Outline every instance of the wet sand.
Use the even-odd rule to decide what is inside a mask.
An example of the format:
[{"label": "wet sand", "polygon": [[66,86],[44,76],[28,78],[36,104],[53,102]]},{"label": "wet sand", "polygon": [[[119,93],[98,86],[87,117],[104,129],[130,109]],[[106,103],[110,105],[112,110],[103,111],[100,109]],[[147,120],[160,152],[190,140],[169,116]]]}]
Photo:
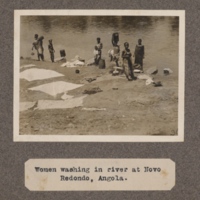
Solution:
[{"label": "wet sand", "polygon": [[[94,88],[100,88],[102,92],[91,94],[84,98],[82,107],[63,109],[48,109],[44,110],[32,109],[20,112],[20,134],[23,135],[177,135],[178,131],[178,80],[176,75],[172,74],[165,76],[162,72],[153,76],[155,81],[162,81],[163,87],[155,87],[152,85],[145,86],[145,80],[127,81],[124,75],[120,76],[112,76],[109,72],[111,63],[106,60],[106,69],[100,69],[95,66],[85,66],[73,68],[60,67],[61,63],[52,63],[48,61],[44,62],[40,61],[21,59],[19,65],[32,64],[36,64],[36,68],[53,70],[64,75],[63,77],[52,78],[43,80],[29,81],[20,78],[20,102],[25,102],[43,100],[61,100],[62,93],[54,97],[45,93],[37,91],[31,91],[27,89],[33,87],[46,83],[50,83],[53,81],[64,81],[79,84],[84,84],[84,86],[78,88],[70,91],[66,94],[76,97],[84,96],[84,91]],[[102,110],[91,111],[89,110],[81,110],[84,108],[97,108]],[[84,79],[94,77],[97,79],[90,83]],[[79,74],[75,73],[76,68],[80,70]],[[144,72],[148,69],[145,65]],[[27,69],[19,69],[22,71]]]}]

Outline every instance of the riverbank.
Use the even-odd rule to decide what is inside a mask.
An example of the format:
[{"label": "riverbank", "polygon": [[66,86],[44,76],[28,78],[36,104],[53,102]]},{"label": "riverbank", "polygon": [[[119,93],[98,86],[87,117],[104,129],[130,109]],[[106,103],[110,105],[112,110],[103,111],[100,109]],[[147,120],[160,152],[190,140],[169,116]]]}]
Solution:
[{"label": "riverbank", "polygon": [[[20,66],[28,64],[37,65],[33,67],[20,69],[20,72],[33,68],[53,70],[65,76],[40,80],[28,81],[24,79],[20,79],[20,102],[37,102],[41,100],[62,100],[63,93],[53,96],[43,92],[28,90],[31,88],[44,84],[60,81],[77,84],[82,84],[84,85],[70,91],[66,94],[77,98],[86,95],[86,91],[91,91],[95,88],[98,88],[102,91],[92,94],[88,94],[83,100],[83,105],[74,108],[60,109],[44,109],[42,110],[33,108],[20,112],[20,134],[25,135],[114,135],[177,135],[178,119],[178,79],[176,75],[172,74],[165,76],[160,69],[159,74],[153,75],[155,81],[162,81],[162,87],[155,87],[151,84],[147,86],[144,80],[137,79],[136,81],[127,81],[124,75],[118,76],[113,76],[109,73],[110,69],[109,67],[110,63],[106,62],[106,69],[100,69],[95,66],[83,66],[72,68],[60,67],[61,63],[55,63],[21,59]],[[86,80],[88,77],[93,79],[91,82]],[[80,73],[74,73],[77,68]],[[144,72],[148,69],[145,65]]]}]

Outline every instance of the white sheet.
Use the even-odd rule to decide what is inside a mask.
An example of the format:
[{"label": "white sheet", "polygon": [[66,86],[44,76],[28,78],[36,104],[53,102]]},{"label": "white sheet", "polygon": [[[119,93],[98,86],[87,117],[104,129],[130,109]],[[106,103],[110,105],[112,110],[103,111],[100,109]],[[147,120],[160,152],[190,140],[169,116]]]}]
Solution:
[{"label": "white sheet", "polygon": [[77,88],[83,86],[82,84],[75,84],[62,81],[58,81],[50,83],[40,85],[32,88],[29,88],[29,90],[36,91],[40,91],[48,94],[52,96],[56,96],[58,94],[66,92]]},{"label": "white sheet", "polygon": [[72,67],[70,68],[74,67],[83,66],[86,64],[84,62],[77,60],[76,61],[70,62],[69,61],[65,63],[64,63],[61,65],[59,66],[64,67]]},{"label": "white sheet", "polygon": [[37,109],[41,110],[48,109],[63,109],[79,107],[83,106],[83,99],[88,95],[84,95],[86,96],[83,96],[76,98],[69,99],[64,101],[62,100],[39,100],[38,102]]},{"label": "white sheet", "polygon": [[27,110],[33,107],[36,103],[37,102],[20,102],[20,112]]},{"label": "white sheet", "polygon": [[40,69],[32,68],[34,69],[28,69],[20,73],[20,77],[21,79],[25,79],[29,81],[40,80],[47,79],[51,78],[64,76],[64,75],[52,70]]}]

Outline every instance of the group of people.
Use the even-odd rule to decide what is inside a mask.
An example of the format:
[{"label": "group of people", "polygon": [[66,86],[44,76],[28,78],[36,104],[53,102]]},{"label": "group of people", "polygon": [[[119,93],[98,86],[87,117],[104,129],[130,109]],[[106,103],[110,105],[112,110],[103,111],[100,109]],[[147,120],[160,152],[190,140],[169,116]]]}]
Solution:
[{"label": "group of people", "polygon": [[[39,37],[38,34],[34,34],[36,35],[34,36],[35,42],[33,42],[32,50],[32,52],[34,48],[37,51],[38,61],[42,60],[43,62],[44,60],[44,50],[43,43],[44,37],[42,36]],[[54,62],[54,55],[55,51],[53,46],[52,39],[50,39],[49,42],[48,48],[50,55],[51,61]]]},{"label": "group of people", "polygon": [[[132,60],[132,56],[131,52],[129,48],[129,43],[127,42],[124,43],[124,49],[122,52],[121,56],[123,63],[123,68],[129,68],[128,73],[127,70],[124,70],[126,76],[128,80],[133,80],[135,79],[133,71],[133,66],[139,65],[141,70],[142,71],[143,71],[143,67],[144,51],[144,45],[142,45],[142,41],[140,38],[138,41],[138,44],[136,45],[133,57],[135,57],[135,60],[134,65],[133,65]],[[116,62],[116,66],[119,67],[120,52],[119,37],[119,32],[118,34],[117,32],[112,34],[112,38],[111,40],[113,47],[113,49],[109,51],[109,55],[112,61]],[[94,56],[95,64],[98,65],[100,59],[101,59],[103,44],[102,45],[101,40],[98,36],[97,40],[97,44],[95,46],[94,52]]]},{"label": "group of people", "polygon": [[[125,69],[125,67],[128,67],[129,71],[129,72],[126,71],[128,70],[124,70],[125,74],[128,80],[135,80],[134,74],[133,71],[133,67],[134,69],[132,62],[132,58],[131,60],[132,55],[130,50],[129,48],[129,44],[130,43],[126,42],[124,44],[124,50],[122,52],[123,65],[124,69]],[[140,38],[138,41],[138,44],[136,45],[134,54],[135,60],[134,65],[140,65],[140,70],[143,71],[143,67],[144,51],[144,45],[142,45],[142,41]]]},{"label": "group of people", "polygon": [[[127,42],[124,43],[124,49],[122,52],[121,57],[123,62],[123,66],[125,74],[128,80],[133,80],[135,79],[133,71],[133,66],[135,65],[140,65],[141,70],[143,71],[144,48],[144,45],[142,45],[142,41],[140,38],[135,48],[134,54],[135,60],[134,65],[133,65],[132,60],[132,56],[131,52],[129,48],[129,43]],[[119,66],[120,53],[119,36],[119,32],[118,34],[117,32],[112,34],[112,38],[111,40],[113,47],[113,48],[109,53],[111,60],[112,61],[116,62],[116,66],[120,67]],[[37,52],[38,60],[40,60],[44,61],[44,52],[43,43],[44,37],[42,36],[39,37],[36,33],[34,37],[35,38],[35,42],[33,44],[32,51],[34,48]],[[98,65],[101,58],[103,45],[101,41],[101,38],[97,37],[97,42],[94,48],[94,62],[97,66]],[[54,55],[55,51],[53,46],[52,39],[50,39],[49,42],[48,48],[50,55],[51,61],[54,62]],[[128,68],[129,73],[128,71],[124,68]]]}]

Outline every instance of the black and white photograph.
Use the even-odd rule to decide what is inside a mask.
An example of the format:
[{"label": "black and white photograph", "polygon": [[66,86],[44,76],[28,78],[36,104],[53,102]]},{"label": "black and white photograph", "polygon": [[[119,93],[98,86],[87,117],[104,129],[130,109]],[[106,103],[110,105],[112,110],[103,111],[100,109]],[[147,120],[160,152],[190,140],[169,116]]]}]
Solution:
[{"label": "black and white photograph", "polygon": [[108,141],[115,142],[154,142],[158,141],[162,142],[184,141],[184,89],[185,15],[184,11],[150,10],[38,10],[15,10],[14,59],[14,141],[89,141],[104,142]]}]

